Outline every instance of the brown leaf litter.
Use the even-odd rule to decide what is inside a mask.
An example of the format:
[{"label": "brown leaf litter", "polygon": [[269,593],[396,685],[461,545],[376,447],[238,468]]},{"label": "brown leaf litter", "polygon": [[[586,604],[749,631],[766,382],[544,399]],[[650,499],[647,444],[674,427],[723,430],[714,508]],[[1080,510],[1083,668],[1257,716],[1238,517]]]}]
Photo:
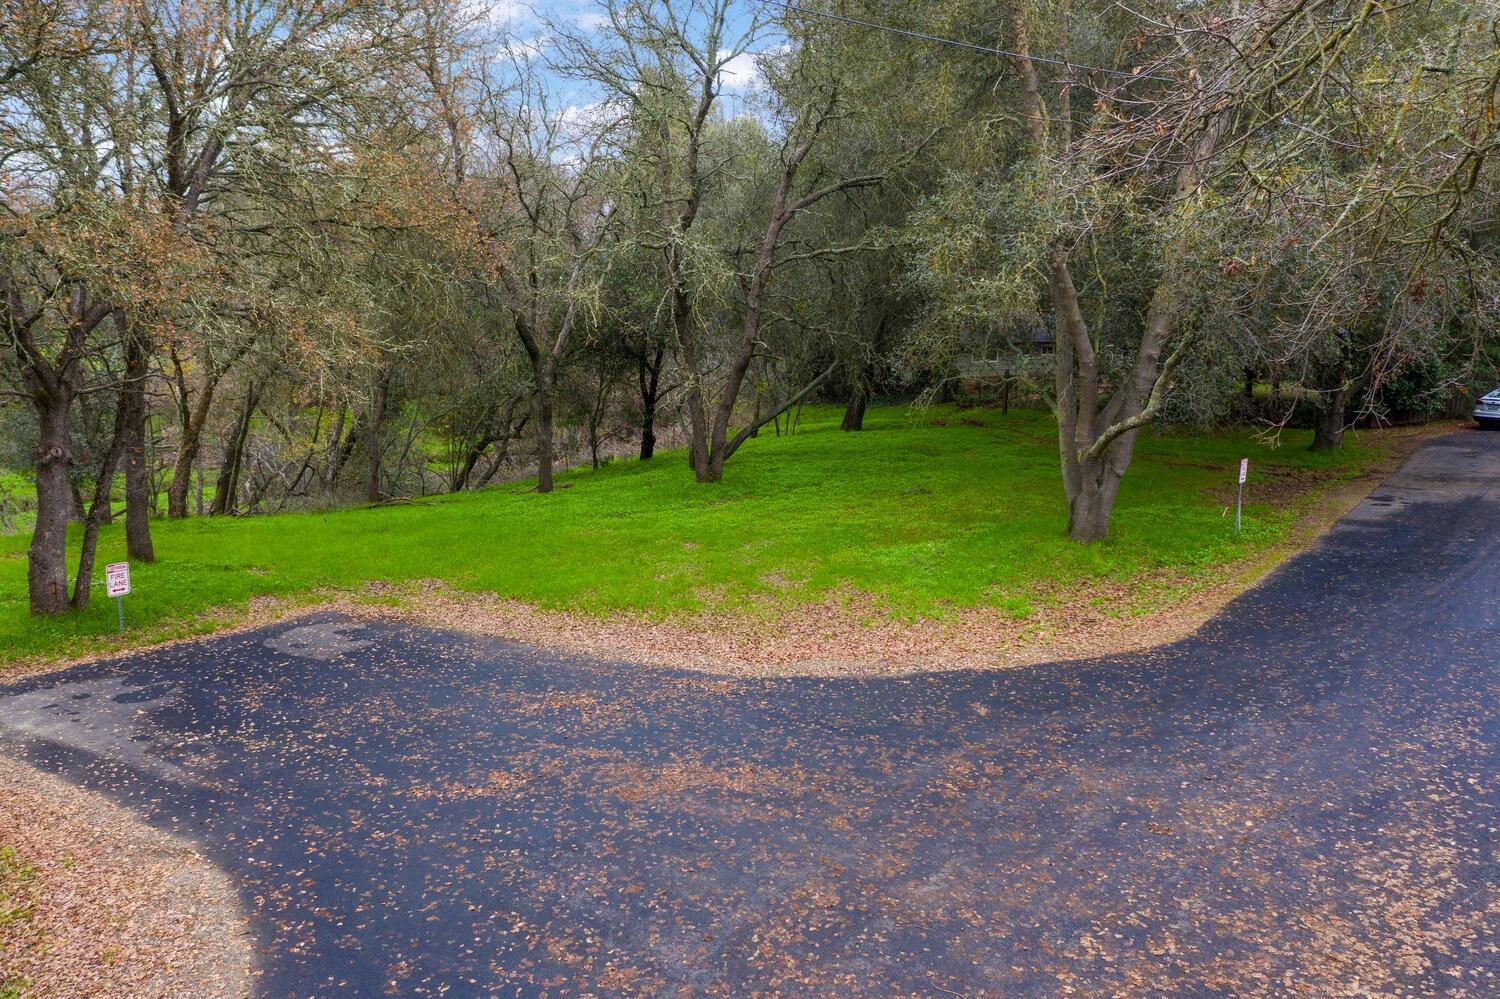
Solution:
[{"label": "brown leaf litter", "polygon": [[251,939],[236,891],[226,875],[185,841],[156,830],[106,798],[0,754],[0,846],[13,848],[18,859],[35,871],[19,888],[11,908],[25,910],[25,916],[0,923],[0,982],[21,983],[21,995],[38,999],[239,999],[250,994],[253,967]]}]

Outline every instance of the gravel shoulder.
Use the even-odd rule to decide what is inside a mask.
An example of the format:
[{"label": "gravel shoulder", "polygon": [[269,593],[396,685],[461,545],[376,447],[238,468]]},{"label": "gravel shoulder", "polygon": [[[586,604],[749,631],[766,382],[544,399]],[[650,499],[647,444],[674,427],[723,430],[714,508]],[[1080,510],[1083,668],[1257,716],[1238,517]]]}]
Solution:
[{"label": "gravel shoulder", "polygon": [[106,996],[115,999],[236,999],[250,994],[254,952],[237,892],[227,875],[186,841],[159,831],[108,798],[0,754],[0,847],[14,850],[15,867],[27,870],[10,888],[9,919],[0,919],[0,994],[10,999],[65,999]]}]

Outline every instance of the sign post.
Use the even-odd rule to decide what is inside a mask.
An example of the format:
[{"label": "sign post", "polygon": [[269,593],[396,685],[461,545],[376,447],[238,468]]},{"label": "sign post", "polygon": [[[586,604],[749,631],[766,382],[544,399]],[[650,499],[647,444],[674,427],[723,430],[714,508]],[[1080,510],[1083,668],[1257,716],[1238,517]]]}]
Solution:
[{"label": "sign post", "polygon": [[1242,520],[1242,509],[1244,490],[1248,475],[1248,458],[1241,460],[1239,471],[1237,493],[1235,531],[1237,535],[1241,532]]},{"label": "sign post", "polygon": [[117,610],[119,633],[124,634],[123,596],[129,593],[131,588],[128,562],[107,564],[106,569],[106,580],[107,594],[117,600]]}]

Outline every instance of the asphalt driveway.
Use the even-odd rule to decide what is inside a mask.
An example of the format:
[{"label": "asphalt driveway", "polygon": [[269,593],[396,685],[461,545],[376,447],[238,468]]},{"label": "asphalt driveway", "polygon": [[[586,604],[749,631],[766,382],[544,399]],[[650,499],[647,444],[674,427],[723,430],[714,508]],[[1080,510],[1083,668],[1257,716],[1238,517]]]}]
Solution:
[{"label": "asphalt driveway", "polygon": [[193,837],[240,883],[262,951],[258,980],[265,996],[1111,996],[1492,996],[1500,994],[1500,603],[1500,434],[1463,433],[1432,442],[1319,544],[1234,604],[1195,638],[1150,654],[998,672],[883,680],[725,680],[574,658],[505,643],[325,616],[42,677],[0,690],[0,748],[118,797],[156,824]]}]

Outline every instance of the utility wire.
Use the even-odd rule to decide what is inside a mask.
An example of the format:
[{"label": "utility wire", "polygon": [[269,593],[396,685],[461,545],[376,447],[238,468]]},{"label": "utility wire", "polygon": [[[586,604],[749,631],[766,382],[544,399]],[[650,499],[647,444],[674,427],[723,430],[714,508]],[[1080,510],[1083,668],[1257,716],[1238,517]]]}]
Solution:
[{"label": "utility wire", "polygon": [[791,12],[958,48],[1015,59],[1024,59],[1032,62],[1062,67],[1069,70],[1077,69],[1130,79],[1139,79],[1163,82],[1176,82],[1167,77],[1075,63],[1048,57],[1021,54],[1015,52],[905,29],[829,12],[801,7],[787,0],[765,0]]}]

